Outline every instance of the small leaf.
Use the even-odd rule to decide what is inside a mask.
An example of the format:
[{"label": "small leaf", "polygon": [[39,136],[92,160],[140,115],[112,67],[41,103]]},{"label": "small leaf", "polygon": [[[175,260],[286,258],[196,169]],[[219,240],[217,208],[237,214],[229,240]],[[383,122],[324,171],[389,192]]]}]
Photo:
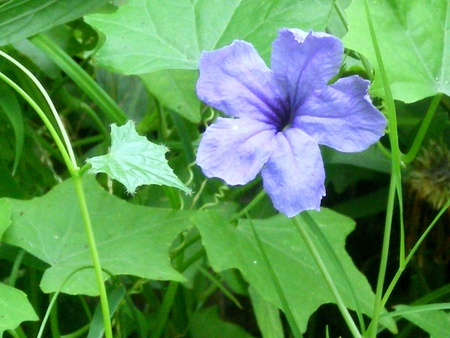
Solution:
[{"label": "small leaf", "polygon": [[5,330],[11,330],[17,328],[22,321],[33,321],[38,320],[38,318],[26,296],[22,291],[0,283],[0,338]]},{"label": "small leaf", "polygon": [[430,334],[430,338],[445,338],[449,336],[450,328],[450,314],[443,311],[420,311],[414,312],[415,307],[402,305],[396,305],[395,309],[400,312],[404,311],[402,316],[414,324]]},{"label": "small leaf", "polygon": [[138,186],[154,184],[176,187],[190,194],[190,190],[181,182],[168,165],[165,154],[168,150],[165,146],[157,145],[150,142],[144,137],[137,134],[133,121],[129,121],[124,125],[119,127],[115,124],[111,125],[111,149],[109,154],[95,157],[87,160],[92,166],[89,173],[106,173],[112,178],[122,183],[126,188],[129,193],[134,193]]}]

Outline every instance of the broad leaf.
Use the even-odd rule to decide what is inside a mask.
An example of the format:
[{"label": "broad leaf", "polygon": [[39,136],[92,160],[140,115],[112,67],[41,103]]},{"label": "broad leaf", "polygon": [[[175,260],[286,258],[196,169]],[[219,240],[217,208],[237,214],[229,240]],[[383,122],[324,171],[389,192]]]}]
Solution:
[{"label": "broad leaf", "polygon": [[11,222],[10,220],[11,214],[11,208],[9,202],[6,200],[0,200],[0,241],[6,229],[10,226]]},{"label": "broad leaf", "polygon": [[[395,99],[407,102],[413,102],[440,93],[450,94],[450,0],[429,1],[411,0],[368,0],[372,19],[391,88]],[[367,56],[373,65],[377,65],[376,59],[364,9],[363,0],[354,0],[347,10],[349,33],[344,39],[346,46],[362,53]],[[383,89],[379,70],[376,68],[374,84],[371,89],[373,94],[383,97]]]},{"label": "broad leaf", "polygon": [[[84,19],[105,35],[107,39],[96,55],[97,62],[102,66],[124,74],[144,74],[156,71],[163,71],[159,76],[155,74],[145,81],[149,89],[166,106],[194,122],[198,122],[200,118],[199,109],[200,102],[196,98],[192,78],[196,78],[198,61],[202,51],[220,48],[230,43],[235,39],[242,39],[252,42],[268,62],[272,42],[281,27],[296,27],[305,29],[324,30],[332,8],[333,0],[274,0],[261,2],[252,0],[202,0],[198,1],[178,0],[168,2],[147,0],[130,0],[114,13],[108,14],[91,14]],[[179,72],[180,69],[193,71]]]},{"label": "broad leaf", "polygon": [[[168,255],[169,248],[176,235],[190,225],[188,212],[157,209],[134,205],[109,194],[101,188],[92,176],[87,176],[83,183],[101,262],[104,269],[115,275],[126,274],[152,279],[184,281],[184,277],[172,268]],[[61,287],[64,292],[71,294],[81,294],[94,295],[98,294],[93,270],[81,268],[93,266],[87,244],[86,237],[74,185],[70,179],[54,188],[44,196],[27,201],[8,199],[11,204],[11,225],[5,233],[4,242],[20,247],[52,266],[45,273],[41,282],[41,289],[47,293],[58,291]]]},{"label": "broad leaf", "polygon": [[[291,220],[281,215],[269,219],[253,221],[256,230],[263,243],[266,252],[278,278],[293,314],[301,330],[305,331],[309,317],[322,304],[334,302],[334,298],[330,291],[320,271]],[[221,214],[212,212],[205,212],[194,215],[193,220],[202,235],[202,241],[207,251],[209,260],[213,268],[217,271],[233,268],[239,269],[250,284],[263,298],[282,308],[281,302],[278,296],[270,275],[258,248],[248,221],[240,221],[238,227],[228,224]],[[371,288],[364,275],[360,273],[345,250],[345,240],[347,236],[354,228],[354,222],[350,219],[326,209],[322,209],[320,213],[311,211],[311,216],[318,223],[340,260],[352,284],[363,312],[370,316],[373,308],[374,297]],[[318,240],[315,240],[315,244],[332,276],[335,283],[348,308],[355,309],[350,293]],[[395,331],[395,325],[392,320],[387,320],[382,323]],[[311,237],[315,237],[311,232]]]},{"label": "broad leaf", "polygon": [[410,312],[402,314],[402,316],[414,324],[430,334],[430,338],[448,338],[450,330],[450,314],[443,311],[426,311],[414,312],[414,306],[397,305],[399,306],[395,306],[396,310],[405,311]]},{"label": "broad leaf", "polygon": [[23,321],[36,321],[38,318],[33,308],[29,302],[26,295],[22,291],[0,283],[0,337],[2,337],[5,330],[12,330],[18,327]]},{"label": "broad leaf", "polygon": [[86,161],[92,165],[90,173],[107,173],[111,178],[115,179],[124,184],[129,193],[134,193],[138,186],[151,184],[171,186],[182,190],[189,194],[190,191],[177,177],[169,166],[165,157],[165,153],[169,150],[166,147],[149,142],[145,137],[137,134],[133,121],[129,121],[124,125],[119,127],[115,124],[111,125],[111,149],[109,154],[91,158]]},{"label": "broad leaf", "polygon": [[51,28],[78,18],[109,2],[108,0],[86,0],[82,1],[76,0],[12,0],[0,7],[0,46],[15,42],[44,31],[51,29]]}]

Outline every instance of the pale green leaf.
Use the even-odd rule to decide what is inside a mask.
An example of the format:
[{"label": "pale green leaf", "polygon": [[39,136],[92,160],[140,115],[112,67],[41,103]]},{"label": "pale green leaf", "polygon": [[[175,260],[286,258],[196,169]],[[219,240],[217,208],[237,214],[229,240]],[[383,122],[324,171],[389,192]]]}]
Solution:
[{"label": "pale green leaf", "polygon": [[[435,0],[431,1],[411,0],[368,0],[372,19],[386,70],[388,79],[394,98],[406,102],[412,102],[441,93],[450,94],[450,0]],[[383,97],[384,92],[368,27],[363,4],[363,0],[354,0],[347,10],[349,33],[344,39],[344,43],[348,47],[364,54],[375,67],[375,81],[370,91],[375,95]]]},{"label": "pale green leaf", "polygon": [[234,39],[243,39],[252,42],[268,63],[271,49],[271,44],[279,29],[285,27],[295,27],[307,30],[325,30],[332,7],[333,0],[274,0],[261,2],[252,0],[200,0],[196,1],[178,0],[168,2],[147,0],[130,0],[113,13],[88,15],[84,20],[106,35],[105,43],[99,50],[95,57],[99,65],[124,74],[152,74],[143,77],[149,91],[153,93],[163,105],[177,112],[189,120],[196,122],[200,121],[199,102],[194,93],[196,72],[199,58],[202,52],[216,49],[231,43]]},{"label": "pale green leaf", "polygon": [[33,308],[29,302],[26,295],[22,291],[0,283],[0,338],[5,330],[12,330],[18,327],[23,321],[36,321],[38,318]]},{"label": "pale green leaf", "polygon": [[[261,220],[252,220],[285,295],[289,296],[287,300],[291,310],[301,330],[305,332],[309,316],[323,304],[334,302],[334,298],[317,265],[291,220],[282,215],[267,219]],[[245,278],[260,296],[282,309],[282,305],[262,256],[259,250],[248,221],[241,220],[237,227],[227,223],[225,218],[217,212],[205,212],[194,215],[193,220],[199,230],[212,267],[217,271],[233,268],[239,269]],[[326,209],[322,208],[320,212],[311,212],[310,214],[324,233],[339,258],[346,273],[351,281],[361,308],[364,313],[370,316],[373,309],[374,295],[366,278],[361,274],[348,255],[345,249],[345,239],[354,228],[354,222],[348,218]],[[341,280],[340,275],[319,242],[316,238],[314,241],[347,307],[351,309],[355,309],[351,294],[345,282]],[[386,319],[382,323],[391,329],[395,331],[395,323],[390,319]],[[308,226],[300,219],[304,227]],[[311,232],[311,237],[315,237]]]},{"label": "pale green leaf", "polygon": [[430,334],[430,338],[448,338],[450,331],[450,314],[443,311],[426,311],[414,312],[414,306],[397,305],[399,306],[395,306],[396,310],[405,311],[410,309],[409,313],[402,314],[402,316],[414,324]]},{"label": "pale green leaf", "polygon": [[[150,279],[184,281],[184,277],[171,266],[168,251],[177,234],[192,224],[188,221],[191,213],[150,208],[131,204],[112,195],[103,190],[92,176],[86,176],[83,180],[84,189],[94,230],[102,267],[114,275],[133,275]],[[4,242],[20,247],[50,265],[44,274],[41,284],[42,290],[47,293],[56,292],[62,287],[63,292],[73,294],[97,295],[98,291],[93,269],[81,269],[92,266],[92,260],[88,249],[86,236],[74,184],[70,179],[55,187],[45,195],[28,201],[5,199],[11,203],[11,225],[4,234]],[[105,279],[110,276],[104,274]]]},{"label": "pale green leaf", "polygon": [[48,30],[53,27],[60,25],[78,18],[94,10],[100,6],[108,3],[108,0],[86,0],[82,1],[76,0],[11,0],[0,7],[0,46],[15,42],[44,31]]},{"label": "pale green leaf", "polygon": [[190,191],[177,177],[169,166],[165,157],[165,153],[169,150],[166,147],[149,142],[145,137],[137,134],[133,121],[129,121],[124,125],[119,127],[115,124],[111,125],[111,147],[110,152],[106,155],[99,156],[88,159],[87,162],[92,165],[90,173],[106,173],[112,178],[122,183],[126,188],[129,193],[134,193],[138,186],[151,184],[171,186],[182,190],[189,194]]}]

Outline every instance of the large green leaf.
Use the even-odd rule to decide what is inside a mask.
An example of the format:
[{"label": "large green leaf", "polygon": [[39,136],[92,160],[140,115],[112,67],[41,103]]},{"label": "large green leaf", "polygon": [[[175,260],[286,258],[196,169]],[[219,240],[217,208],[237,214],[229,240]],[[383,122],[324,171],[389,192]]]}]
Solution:
[{"label": "large green leaf", "polygon": [[[295,318],[301,330],[305,331],[309,317],[321,305],[335,301],[320,271],[291,220],[282,215],[278,215],[269,219],[253,221],[256,230],[263,243],[264,248],[273,267]],[[194,215],[193,220],[201,233],[203,243],[207,251],[209,260],[213,268],[219,272],[233,267],[241,270],[243,275],[253,288],[265,299],[282,308],[281,302],[278,296],[267,267],[259,250],[248,221],[240,221],[237,227],[227,223],[221,214],[213,212],[205,212]],[[310,212],[311,216],[318,224],[333,247],[351,281],[363,312],[370,316],[373,308],[374,296],[366,279],[358,270],[345,250],[345,240],[347,236],[354,228],[354,222],[350,219],[334,212],[323,208],[321,212]],[[334,281],[348,308],[355,308],[351,295],[319,241],[315,239],[315,244],[332,276]],[[396,328],[393,320],[382,322],[392,329]],[[311,237],[315,237],[311,232]],[[305,223],[301,224],[306,227]]]},{"label": "large green leaf", "polygon": [[15,42],[44,31],[61,24],[71,21],[84,15],[109,2],[108,0],[86,0],[82,1],[76,0],[12,0],[0,7],[0,46]]},{"label": "large green leaf", "polygon": [[[115,275],[128,274],[151,279],[185,281],[184,277],[172,268],[168,255],[169,247],[178,233],[190,225],[188,212],[156,209],[131,204],[107,193],[98,184],[93,177],[87,176],[83,183],[95,234],[101,262],[104,269]],[[9,199],[11,206],[11,217],[12,223],[5,233],[3,241],[23,248],[30,253],[52,266],[46,270],[41,283],[42,290],[48,293],[57,291],[62,287],[64,292],[71,294],[81,294],[94,295],[98,294],[93,269],[83,269],[68,277],[78,269],[92,265],[74,185],[70,179],[54,188],[44,196],[27,201]]]},{"label": "large green leaf", "polygon": [[396,310],[403,311],[402,317],[406,318],[408,320],[430,334],[430,338],[448,338],[450,331],[450,314],[446,312],[442,311],[420,311],[415,312],[415,306],[395,305]]},{"label": "large green leaf", "polygon": [[128,121],[125,125],[119,127],[115,124],[111,125],[111,149],[108,154],[94,157],[87,160],[92,166],[90,173],[107,173],[111,178],[115,179],[124,184],[128,192],[133,194],[138,186],[154,184],[174,187],[189,193],[190,191],[177,177],[169,166],[165,157],[165,153],[169,150],[164,146],[155,144],[148,141],[147,138],[138,134],[132,121]]},{"label": "large green leaf", "polygon": [[[430,1],[412,0],[368,0],[370,10],[382,56],[387,72],[388,79],[395,99],[407,102],[413,102],[438,93],[444,93],[450,96],[450,0],[434,0]],[[377,65],[363,4],[363,0],[354,0],[347,10],[349,32],[344,41],[347,47],[361,52],[369,58],[373,65]],[[375,80],[371,90],[374,94],[383,97],[383,91],[380,74],[376,66]]]},{"label": "large green leaf", "polygon": [[[274,0],[261,2],[252,0],[232,0],[228,1],[216,0],[177,0],[168,2],[147,0],[130,0],[114,13],[88,15],[84,20],[106,35],[106,41],[96,55],[97,62],[102,66],[123,74],[147,74],[158,70],[167,72],[152,76],[145,81],[149,89],[166,106],[194,122],[199,122],[199,102],[195,96],[192,80],[186,82],[186,78],[191,79],[196,77],[196,70],[201,52],[205,50],[214,50],[230,43],[235,39],[243,39],[253,43],[264,58],[268,61],[272,42],[281,27],[297,27],[305,29],[324,30],[332,7],[333,0]],[[193,71],[179,72],[180,69]]]},{"label": "large green leaf", "polygon": [[21,322],[28,321],[36,321],[38,318],[33,308],[29,302],[26,296],[22,291],[0,283],[0,337],[2,337],[4,331],[17,328]]}]

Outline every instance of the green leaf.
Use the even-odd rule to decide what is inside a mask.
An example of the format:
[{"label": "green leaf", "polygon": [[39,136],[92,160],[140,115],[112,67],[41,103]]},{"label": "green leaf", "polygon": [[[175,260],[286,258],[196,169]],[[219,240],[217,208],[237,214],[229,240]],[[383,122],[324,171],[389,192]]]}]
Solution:
[{"label": "green leaf", "polygon": [[412,310],[408,313],[401,314],[402,316],[414,324],[430,334],[430,338],[448,338],[450,330],[450,314],[443,311],[426,311],[414,312],[414,306],[397,305],[399,306],[395,306],[395,310],[403,311]]},{"label": "green leaf", "polygon": [[146,0],[130,0],[113,13],[107,14],[92,14],[85,17],[86,22],[92,25],[106,35],[106,41],[95,57],[100,65],[127,74],[141,74],[163,69],[196,69],[200,54],[204,50],[213,50],[230,43],[235,39],[244,39],[255,44],[256,48],[266,57],[270,54],[272,40],[276,37],[278,28],[286,27],[300,27],[306,29],[324,29],[327,22],[333,1],[327,0],[304,1],[294,0],[274,0],[261,3],[250,0],[233,0],[225,2],[221,0],[197,1],[180,0],[165,2]]},{"label": "green leaf", "polygon": [[251,285],[249,288],[249,294],[252,302],[252,306],[257,320],[258,326],[261,332],[263,337],[280,338],[285,337],[282,324],[280,317],[279,309],[274,305],[270,302],[261,297],[254,289]]},{"label": "green leaf", "polygon": [[202,0],[198,1],[180,0],[166,2],[147,0],[130,0],[113,13],[88,15],[84,20],[106,35],[106,41],[95,56],[99,65],[123,74],[142,74],[153,73],[144,79],[148,88],[163,105],[177,112],[194,123],[200,121],[199,104],[194,91],[197,65],[202,51],[216,49],[231,43],[235,39],[244,39],[254,44],[264,58],[268,61],[271,49],[271,44],[279,29],[285,27],[296,27],[305,29],[324,30],[332,7],[333,0],[276,0],[260,2],[252,0]]},{"label": "green leaf", "polygon": [[86,161],[92,165],[90,173],[104,173],[124,184],[129,193],[134,193],[137,187],[141,185],[150,184],[164,185],[177,188],[189,193],[190,191],[178,178],[168,165],[165,154],[168,150],[166,147],[149,142],[145,137],[137,134],[133,121],[129,121],[124,125],[119,127],[115,124],[111,125],[111,149],[109,154],[91,158]]},{"label": "green leaf", "polygon": [[[192,214],[188,212],[157,209],[134,205],[109,194],[101,188],[92,176],[83,177],[83,183],[101,262],[104,269],[114,275],[128,274],[150,279],[184,281],[184,277],[172,268],[168,255],[169,248],[176,235],[190,225],[189,218]],[[53,188],[47,195],[27,201],[7,199],[11,204],[11,217],[12,223],[5,233],[4,242],[20,247],[49,264],[50,268],[45,271],[41,284],[42,290],[47,293],[56,292],[61,288],[64,293],[75,294],[98,295],[93,268],[81,269],[85,267],[91,267],[92,263],[74,185],[70,179]]]},{"label": "green leaf", "polygon": [[[392,1],[388,0],[368,0],[372,19],[386,69],[388,78],[394,98],[406,102],[412,102],[441,93],[450,94],[450,0],[435,1],[403,0]],[[370,60],[375,67],[375,80],[371,89],[372,94],[383,97],[384,93],[380,73],[377,67],[376,57],[374,52],[363,5],[363,0],[354,0],[347,10],[349,33],[344,39],[346,46],[362,53]]]},{"label": "green leaf", "polygon": [[[290,220],[281,214],[271,218],[262,220],[252,220],[285,294],[290,296],[287,300],[300,329],[305,332],[309,316],[322,304],[334,302],[334,298],[329,289],[317,265],[310,254],[306,245]],[[259,250],[248,221],[241,220],[237,227],[227,223],[225,218],[219,212],[205,212],[194,215],[192,220],[198,228],[202,236],[202,241],[207,251],[209,260],[213,268],[217,271],[233,268],[239,269],[245,278],[260,296],[282,309],[282,305]],[[321,212],[311,212],[311,215],[319,225],[333,247],[354,287],[362,310],[368,317],[372,313],[374,297],[371,288],[364,275],[360,273],[345,250],[345,240],[347,236],[354,228],[354,222],[348,218],[323,208]],[[319,241],[315,238],[315,244],[332,276],[341,295],[348,308],[354,309],[351,293],[346,287],[346,283],[342,281]],[[395,331],[395,323],[389,318],[382,323],[391,329]],[[306,226],[301,218],[302,225]],[[315,237],[311,232],[311,237]]]},{"label": "green leaf", "polygon": [[22,152],[24,141],[24,125],[21,108],[18,101],[14,91],[10,89],[11,88],[2,81],[0,84],[0,91],[3,95],[0,95],[0,107],[12,125],[15,137],[15,156],[13,170],[13,176],[15,172],[19,163]]},{"label": "green leaf", "polygon": [[198,123],[200,120],[200,102],[194,90],[198,77],[198,71],[194,70],[160,70],[146,74],[142,74],[140,77],[147,88],[161,102],[168,108],[178,113],[194,123]]},{"label": "green leaf", "polygon": [[0,7],[0,46],[15,42],[57,26],[73,20],[82,16],[107,3],[109,0],[86,0],[82,1],[76,0],[12,0]]},{"label": "green leaf", "polygon": [[208,338],[212,337],[217,338],[227,338],[231,337],[238,338],[251,338],[252,336],[240,327],[234,324],[223,321],[219,316],[217,307],[210,307],[212,308],[203,309],[194,313],[190,319],[190,333],[192,338]]},{"label": "green leaf", "polygon": [[33,308],[29,302],[26,295],[22,291],[0,283],[0,337],[3,336],[3,332],[7,330],[12,330],[18,327],[23,321],[36,321],[38,318]]}]

